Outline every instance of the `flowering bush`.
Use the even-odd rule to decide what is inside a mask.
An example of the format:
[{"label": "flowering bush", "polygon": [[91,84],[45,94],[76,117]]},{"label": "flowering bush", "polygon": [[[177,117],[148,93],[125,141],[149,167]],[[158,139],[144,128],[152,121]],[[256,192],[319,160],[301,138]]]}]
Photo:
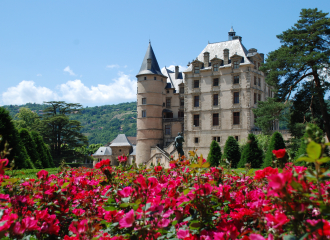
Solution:
[{"label": "flowering bush", "polygon": [[330,176],[320,168],[321,163],[330,160],[312,152],[320,148],[316,146],[305,159],[316,164],[315,171],[288,163],[282,171],[270,167],[257,171],[254,176],[240,174],[217,167],[209,167],[202,157],[192,156],[191,160],[173,161],[170,169],[165,169],[160,166],[149,169],[141,169],[131,168],[125,171],[120,167],[110,167],[110,161],[104,160],[98,163],[95,169],[80,168],[76,169],[66,169],[55,175],[50,175],[44,169],[37,173],[38,179],[15,179],[1,174],[0,181],[2,187],[0,195],[0,236],[4,239],[71,239],[177,239],[190,240],[269,239],[297,239],[301,237],[308,239],[330,239],[329,208]]}]

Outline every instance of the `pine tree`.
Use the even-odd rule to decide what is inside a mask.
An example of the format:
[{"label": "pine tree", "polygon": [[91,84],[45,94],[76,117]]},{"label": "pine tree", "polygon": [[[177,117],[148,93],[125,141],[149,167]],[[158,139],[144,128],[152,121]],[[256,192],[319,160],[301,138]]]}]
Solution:
[{"label": "pine tree", "polygon": [[19,132],[20,138],[30,158],[34,165],[37,169],[42,169],[43,167],[41,162],[40,157],[36,149],[36,145],[34,141],[28,131],[24,128],[21,128]]},{"label": "pine tree", "polygon": [[229,136],[225,144],[224,153],[223,159],[224,158],[231,162],[231,166],[232,168],[236,168],[238,163],[240,160],[241,154],[239,149],[239,145],[237,141],[233,136]]},{"label": "pine tree", "polygon": [[254,168],[260,168],[262,164],[263,156],[263,152],[258,145],[258,142],[254,134],[249,134],[248,137],[248,142],[244,148],[242,154],[241,153],[241,158],[237,166],[239,168],[244,168],[246,163],[251,163],[251,167]]},{"label": "pine tree", "polygon": [[209,162],[211,167],[214,167],[219,165],[222,154],[221,152],[221,148],[217,142],[213,140],[211,143],[210,148],[210,150],[207,158],[207,162]]},{"label": "pine tree", "polygon": [[29,168],[34,168],[34,166],[26,151],[26,150],[20,139],[19,134],[13,123],[8,111],[4,108],[0,106],[0,133],[2,136],[2,141],[0,147],[0,151],[4,150],[4,145],[7,141],[9,145],[9,148],[13,149],[11,150],[9,155],[6,156],[10,162],[14,160],[16,169]]},{"label": "pine tree", "polygon": [[266,156],[263,163],[262,167],[264,168],[272,165],[273,160],[275,160],[274,154],[271,152],[274,150],[284,149],[285,148],[285,144],[282,135],[278,132],[274,132],[270,141],[267,151]]},{"label": "pine tree", "polygon": [[40,159],[42,163],[43,168],[50,168],[51,166],[48,160],[48,157],[46,152],[44,148],[44,143],[42,137],[37,132],[33,131],[31,133],[32,137],[36,144],[36,148],[38,153],[39,153]]},{"label": "pine tree", "polygon": [[44,143],[44,151],[45,151],[47,155],[48,161],[49,162],[51,167],[54,168],[55,168],[55,165],[49,149],[47,145]]}]

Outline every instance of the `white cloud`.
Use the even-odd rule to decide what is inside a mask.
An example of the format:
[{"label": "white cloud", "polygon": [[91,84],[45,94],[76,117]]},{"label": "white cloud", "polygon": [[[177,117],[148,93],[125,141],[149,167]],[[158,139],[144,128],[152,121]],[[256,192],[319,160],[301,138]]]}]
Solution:
[{"label": "white cloud", "polygon": [[[180,65],[179,66],[179,71],[182,72],[186,70],[188,68]],[[175,65],[171,65],[168,67],[166,67],[168,69],[174,72],[175,70]],[[163,69],[162,67],[162,70],[166,68],[164,67]]]},{"label": "white cloud", "polygon": [[17,105],[24,104],[29,102],[34,103],[42,103],[43,101],[52,100],[57,100],[58,98],[57,94],[55,93],[51,90],[45,87],[37,86],[34,85],[36,84],[32,81],[26,81],[24,80],[17,85],[18,86],[8,88],[6,92],[2,93],[2,104],[5,105],[11,105],[9,104]]},{"label": "white cloud", "polygon": [[65,67],[63,71],[66,72],[68,72],[70,75],[75,76],[75,73],[71,70],[69,66],[66,67],[66,69]]},{"label": "white cloud", "polygon": [[15,104],[19,105],[29,102],[41,103],[44,101],[63,101],[75,103],[79,103],[90,106],[96,105],[110,104],[131,101],[136,101],[137,83],[135,79],[131,80],[129,76],[121,72],[118,73],[118,78],[114,79],[109,85],[99,84],[95,86],[87,87],[82,81],[78,79],[64,83],[65,84],[58,85],[55,91],[53,91],[48,88],[40,86],[36,86],[34,81],[22,81],[16,86],[8,88],[7,91],[1,94],[2,101],[1,104],[6,105]]},{"label": "white cloud", "polygon": [[115,68],[117,68],[121,67],[117,64],[113,64],[111,65],[107,65],[106,68],[111,68],[109,69]]},{"label": "white cloud", "polygon": [[41,77],[43,75],[41,74],[37,74],[37,77]]}]

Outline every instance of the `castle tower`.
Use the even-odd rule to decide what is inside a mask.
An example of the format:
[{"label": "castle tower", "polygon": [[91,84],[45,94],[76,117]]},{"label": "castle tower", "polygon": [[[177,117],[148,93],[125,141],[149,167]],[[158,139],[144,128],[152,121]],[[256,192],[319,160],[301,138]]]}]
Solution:
[{"label": "castle tower", "polygon": [[136,76],[137,80],[137,136],[136,159],[136,163],[139,164],[149,160],[151,152],[151,147],[163,147],[163,140],[162,117],[163,106],[165,102],[165,88],[167,81],[167,77],[162,74],[150,42],[139,72]]},{"label": "castle tower", "polygon": [[233,28],[232,26],[230,30],[228,33],[228,40],[233,40],[236,33]]}]

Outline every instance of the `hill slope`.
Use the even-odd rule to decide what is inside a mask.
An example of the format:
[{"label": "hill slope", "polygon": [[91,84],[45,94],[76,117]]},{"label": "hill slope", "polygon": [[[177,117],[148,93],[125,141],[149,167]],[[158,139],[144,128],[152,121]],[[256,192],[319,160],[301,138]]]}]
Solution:
[{"label": "hill slope", "polygon": [[[113,140],[118,134],[123,133],[127,136],[136,136],[136,120],[137,116],[136,107],[136,102],[129,103],[124,103],[113,105],[108,105],[92,107],[87,107],[81,111],[81,114],[76,114],[71,116],[72,119],[80,121],[84,127],[81,132],[87,136],[90,144],[95,144],[100,143],[105,144]],[[24,107],[28,108],[42,116],[42,110],[46,108],[46,105],[42,104],[28,103],[24,105],[5,105],[4,107],[9,110],[12,117],[13,117],[19,112],[19,108]]]}]

